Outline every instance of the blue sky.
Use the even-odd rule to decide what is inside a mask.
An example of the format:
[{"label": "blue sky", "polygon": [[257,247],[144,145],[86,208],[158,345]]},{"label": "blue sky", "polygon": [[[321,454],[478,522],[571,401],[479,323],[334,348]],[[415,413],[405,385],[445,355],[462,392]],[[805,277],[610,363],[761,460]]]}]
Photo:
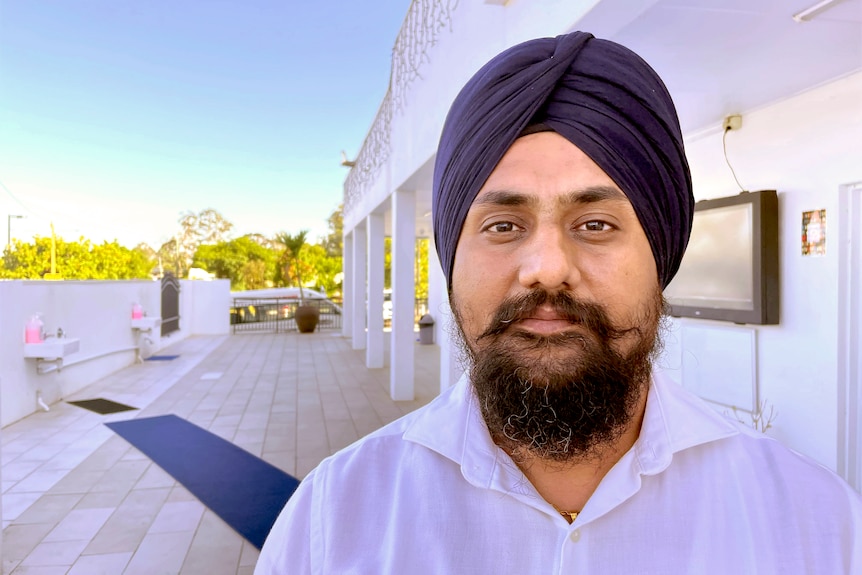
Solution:
[{"label": "blue sky", "polygon": [[59,235],[69,239],[117,240],[130,247],[144,241],[156,248],[176,232],[181,212],[215,208],[235,225],[234,235],[308,229],[313,240],[326,233],[326,218],[340,204],[347,168],[340,167],[340,151],[356,156],[388,86],[392,47],[411,0],[335,1],[299,0],[28,0],[4,2],[0,8],[0,195],[0,213],[27,216],[12,222],[12,237],[49,236],[52,221]]}]

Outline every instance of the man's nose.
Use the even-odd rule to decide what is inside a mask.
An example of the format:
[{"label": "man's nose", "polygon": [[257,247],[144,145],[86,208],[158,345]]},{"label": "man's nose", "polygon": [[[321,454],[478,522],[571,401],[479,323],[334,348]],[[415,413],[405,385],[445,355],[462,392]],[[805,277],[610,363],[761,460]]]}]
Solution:
[{"label": "man's nose", "polygon": [[556,228],[546,228],[535,232],[524,244],[519,254],[519,281],[522,287],[532,289],[540,287],[550,291],[567,290],[573,289],[580,280],[580,273],[577,266],[577,248],[573,239],[568,236],[565,232]]}]

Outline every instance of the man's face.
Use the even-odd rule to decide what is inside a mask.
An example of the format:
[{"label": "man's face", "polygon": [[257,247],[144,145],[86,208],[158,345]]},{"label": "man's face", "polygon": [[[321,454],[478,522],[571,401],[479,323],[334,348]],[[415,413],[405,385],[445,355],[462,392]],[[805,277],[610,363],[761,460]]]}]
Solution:
[{"label": "man's face", "polygon": [[452,279],[452,305],[471,361],[470,376],[492,435],[511,452],[522,448],[541,457],[565,461],[588,456],[620,435],[637,410],[648,378],[650,357],[654,350],[663,302],[652,251],[630,202],[614,183],[584,152],[554,132],[543,132],[519,138],[501,160],[471,205],[457,246]]}]

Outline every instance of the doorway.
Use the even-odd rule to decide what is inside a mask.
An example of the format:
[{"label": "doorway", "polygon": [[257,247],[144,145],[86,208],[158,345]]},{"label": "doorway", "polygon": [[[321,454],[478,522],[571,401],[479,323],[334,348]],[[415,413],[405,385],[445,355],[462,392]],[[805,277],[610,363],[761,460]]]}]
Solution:
[{"label": "doorway", "polygon": [[839,192],[838,229],[839,282],[838,309],[839,344],[838,349],[838,435],[837,439],[838,453],[838,473],[843,477],[858,491],[862,492],[862,425],[860,418],[862,414],[862,364],[862,182],[840,185]]}]

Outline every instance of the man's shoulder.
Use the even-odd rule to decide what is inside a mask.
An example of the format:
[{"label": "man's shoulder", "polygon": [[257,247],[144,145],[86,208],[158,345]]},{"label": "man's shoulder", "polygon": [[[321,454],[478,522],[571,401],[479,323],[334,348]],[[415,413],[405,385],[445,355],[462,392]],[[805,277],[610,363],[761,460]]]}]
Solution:
[{"label": "man's shoulder", "polygon": [[811,457],[793,450],[776,439],[758,431],[740,426],[740,433],[702,446],[694,451],[694,459],[709,460],[704,467],[707,473],[714,473],[714,480],[725,481],[726,485],[734,489],[742,489],[754,494],[765,502],[771,500],[793,499],[797,501],[809,500],[816,492],[819,510],[831,509],[840,512],[849,511],[862,521],[862,496],[834,471]]},{"label": "man's shoulder", "polygon": [[783,442],[768,434],[752,428],[742,423],[730,421],[731,425],[737,426],[739,433],[730,437],[725,438],[716,443],[719,449],[723,448],[729,450],[729,455],[737,457],[743,457],[752,463],[758,463],[760,467],[766,467],[777,470],[791,470],[828,481],[843,481],[836,473],[810,456],[799,452],[787,446]]},{"label": "man's shoulder", "polygon": [[371,432],[336,452],[325,460],[329,465],[342,463],[356,457],[367,458],[377,456],[394,456],[404,445],[404,433],[413,426],[416,421],[421,417],[428,406],[423,406],[394,420]]},{"label": "man's shoulder", "polygon": [[812,457],[791,449],[778,439],[745,423],[727,412],[723,413],[681,385],[670,380],[666,375],[659,373],[654,380],[658,406],[664,417],[671,449],[675,463],[690,462],[717,477],[735,476],[753,483],[756,475],[758,485],[780,486],[787,489],[807,489],[817,485],[827,488],[835,486],[859,500],[859,495],[835,472]]}]

